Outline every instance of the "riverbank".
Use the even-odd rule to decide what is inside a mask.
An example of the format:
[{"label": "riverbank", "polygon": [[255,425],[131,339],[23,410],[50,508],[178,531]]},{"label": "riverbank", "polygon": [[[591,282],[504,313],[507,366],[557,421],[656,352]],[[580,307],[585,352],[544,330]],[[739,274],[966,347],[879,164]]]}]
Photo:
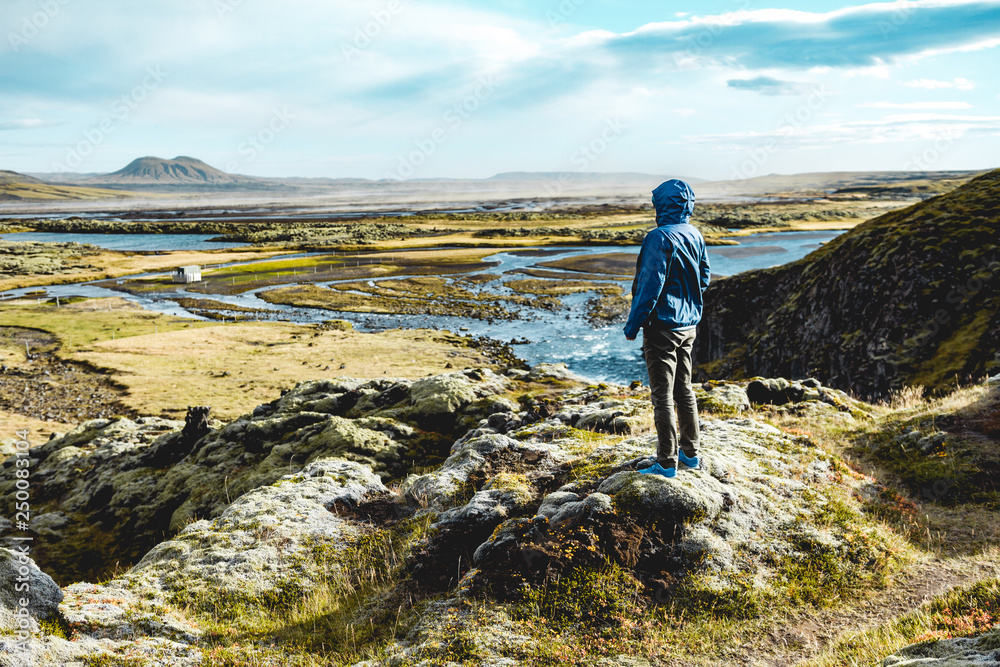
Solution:
[{"label": "riverbank", "polygon": [[358,333],[346,322],[333,321],[314,325],[262,322],[230,324],[196,321],[150,313],[122,299],[96,299],[60,306],[19,301],[3,304],[4,325],[0,330],[0,409],[52,427],[98,417],[149,415],[180,419],[189,405],[211,405],[213,417],[232,419],[304,379],[325,379],[349,374],[361,378],[416,378],[452,369],[517,364],[518,360],[505,345],[448,332],[421,330],[396,330],[373,334]]},{"label": "riverbank", "polygon": [[[639,246],[592,246],[456,248],[349,251],[292,255],[217,267],[203,267],[202,281],[187,285],[173,284],[170,274],[157,272],[83,284],[22,290],[12,294],[55,305],[80,297],[99,298],[125,293],[131,302],[161,315],[227,322],[281,322],[315,325],[334,318],[350,321],[358,331],[375,332],[396,329],[431,329],[466,333],[498,341],[517,342],[517,355],[531,364],[561,362],[580,374],[597,380],[626,383],[646,380],[638,346],[626,341],[619,330],[629,306],[627,293]],[[836,232],[796,232],[748,237],[735,246],[709,248],[714,275],[723,275],[795,261],[836,236]]]},{"label": "riverbank", "polygon": [[[130,212],[125,218],[91,219],[77,218],[0,219],[0,231],[8,240],[0,240],[0,291],[49,284],[68,284],[172,269],[184,265],[218,265],[304,252],[349,253],[382,253],[426,251],[445,248],[466,249],[473,255],[510,248],[568,246],[636,246],[653,224],[653,213],[648,207],[601,205],[542,211],[502,211],[467,213],[418,213],[404,217],[368,217],[357,220],[331,218],[303,219],[276,211],[266,217],[247,217],[223,210],[205,219],[183,219],[164,211],[161,218],[131,220],[138,213]],[[699,205],[693,222],[701,228],[709,244],[717,246],[738,244],[737,237],[764,232],[845,230],[905,202],[835,201],[821,200]],[[166,245],[146,252],[109,250],[71,244],[59,248],[39,243],[23,244],[11,233],[28,232],[116,235],[151,234],[212,235],[213,241],[252,244],[244,248],[181,252]],[[110,237],[95,237],[96,246]]]}]

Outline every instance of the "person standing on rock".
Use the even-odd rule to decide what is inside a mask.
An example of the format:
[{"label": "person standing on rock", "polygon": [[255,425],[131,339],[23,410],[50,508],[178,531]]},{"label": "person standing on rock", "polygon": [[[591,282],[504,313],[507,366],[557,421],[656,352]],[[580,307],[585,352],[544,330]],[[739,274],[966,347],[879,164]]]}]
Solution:
[{"label": "person standing on rock", "polygon": [[641,473],[674,477],[679,463],[689,468],[698,468],[699,427],[696,398],[691,384],[693,363],[692,353],[697,327],[703,313],[703,293],[710,281],[710,266],[704,237],[689,221],[694,210],[695,194],[686,182],[674,179],[661,184],[653,192],[652,200],[656,210],[657,228],[646,234],[639,254],[633,283],[631,309],[623,332],[629,341],[635,340],[641,327],[643,331],[643,350],[648,371],[658,444],[656,460],[650,467],[640,469]]}]

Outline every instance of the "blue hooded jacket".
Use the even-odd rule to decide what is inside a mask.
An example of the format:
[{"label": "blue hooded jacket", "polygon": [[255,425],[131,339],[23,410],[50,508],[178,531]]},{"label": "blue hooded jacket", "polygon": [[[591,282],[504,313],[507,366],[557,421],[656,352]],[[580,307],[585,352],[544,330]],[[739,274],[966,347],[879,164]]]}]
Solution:
[{"label": "blue hooded jacket", "polygon": [[674,179],[662,184],[654,190],[652,200],[656,210],[657,227],[645,236],[637,262],[635,278],[633,282],[631,310],[624,331],[628,338],[635,338],[640,328],[648,324],[672,330],[692,328],[700,322],[703,310],[703,291],[709,286],[710,268],[704,237],[689,221],[694,209],[695,195],[687,183]]}]

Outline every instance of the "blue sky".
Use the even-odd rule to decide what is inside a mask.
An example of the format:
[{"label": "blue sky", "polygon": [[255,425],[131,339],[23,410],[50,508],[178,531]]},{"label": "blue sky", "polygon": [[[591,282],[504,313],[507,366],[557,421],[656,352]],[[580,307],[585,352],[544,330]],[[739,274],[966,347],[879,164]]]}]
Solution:
[{"label": "blue sky", "polygon": [[847,170],[973,169],[1000,167],[1000,84],[994,70],[1000,54],[1000,1],[924,0],[863,4],[825,0],[709,0],[696,3],[581,0],[142,0],[7,0],[0,7],[0,168],[31,172],[108,172],[141,155],[192,155],[228,171],[255,175],[386,178],[485,177],[504,171],[632,171],[713,179],[745,178],[772,173]]}]

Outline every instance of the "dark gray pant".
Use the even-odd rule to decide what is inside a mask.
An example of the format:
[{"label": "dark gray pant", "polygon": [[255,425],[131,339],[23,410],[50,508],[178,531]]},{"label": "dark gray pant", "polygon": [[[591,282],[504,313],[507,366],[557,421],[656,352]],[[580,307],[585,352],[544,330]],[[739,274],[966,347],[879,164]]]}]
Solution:
[{"label": "dark gray pant", "polygon": [[[698,456],[699,428],[696,396],[691,385],[692,375],[692,351],[697,329],[675,331],[646,326],[643,330],[643,349],[648,370],[655,425],[658,437],[657,461],[665,468],[677,467],[679,447],[688,457]],[[675,405],[680,434],[678,439],[678,427],[675,423]]]}]

